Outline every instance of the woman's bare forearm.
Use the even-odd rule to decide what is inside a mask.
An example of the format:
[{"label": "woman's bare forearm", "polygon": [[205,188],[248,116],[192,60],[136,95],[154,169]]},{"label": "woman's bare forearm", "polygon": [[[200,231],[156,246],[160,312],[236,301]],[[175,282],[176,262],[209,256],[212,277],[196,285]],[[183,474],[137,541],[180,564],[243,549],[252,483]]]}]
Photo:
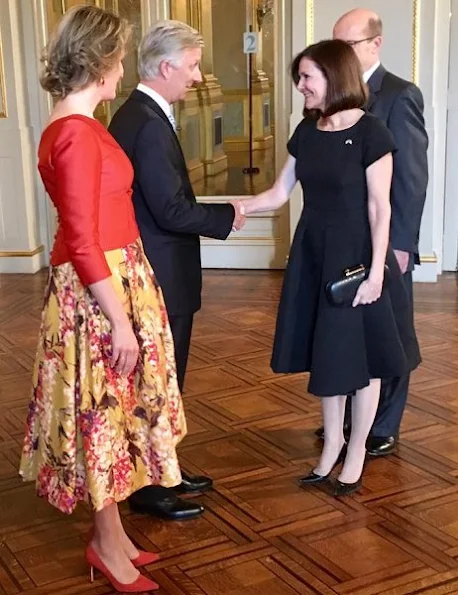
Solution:
[{"label": "woman's bare forearm", "polygon": [[371,263],[370,276],[378,278],[383,277],[389,238],[391,212],[391,208],[389,204],[382,206],[378,205],[369,205],[369,220],[371,232],[372,246],[372,259]]},{"label": "woman's bare forearm", "polygon": [[383,278],[387,251],[389,240],[391,212],[390,197],[390,191],[392,176],[393,159],[391,153],[384,156],[367,168],[366,173],[368,188],[368,215],[371,233],[372,245],[372,257],[370,278],[379,280]]},{"label": "woman's bare forearm", "polygon": [[245,214],[275,210],[281,207],[287,200],[288,196],[281,192],[273,186],[272,188],[259,194],[252,198],[242,200],[242,203],[245,209]]},{"label": "woman's bare forearm", "polygon": [[251,198],[244,198],[240,201],[244,208],[245,214],[274,210],[278,209],[286,203],[297,181],[296,177],[295,168],[296,161],[291,155],[287,160],[278,177],[273,186],[269,189]]}]

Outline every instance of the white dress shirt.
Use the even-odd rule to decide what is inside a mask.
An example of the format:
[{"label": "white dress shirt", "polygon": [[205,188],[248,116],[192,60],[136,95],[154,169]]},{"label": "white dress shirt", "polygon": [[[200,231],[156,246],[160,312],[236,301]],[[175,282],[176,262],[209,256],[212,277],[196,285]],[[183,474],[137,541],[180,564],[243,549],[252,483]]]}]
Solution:
[{"label": "white dress shirt", "polygon": [[137,90],[141,91],[151,97],[159,106],[165,114],[171,123],[175,131],[176,129],[176,124],[174,116],[172,110],[171,105],[158,93],[154,90],[140,82],[137,86]]},{"label": "white dress shirt", "polygon": [[365,83],[367,83],[372,75],[377,69],[380,65],[380,61],[378,61],[368,70],[363,74],[363,78]]}]

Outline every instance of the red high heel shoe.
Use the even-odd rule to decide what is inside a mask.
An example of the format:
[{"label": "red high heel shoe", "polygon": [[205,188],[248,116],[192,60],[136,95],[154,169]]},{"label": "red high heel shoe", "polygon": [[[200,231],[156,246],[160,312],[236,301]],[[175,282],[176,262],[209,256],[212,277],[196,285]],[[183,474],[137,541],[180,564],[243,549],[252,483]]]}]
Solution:
[{"label": "red high heel shoe", "polygon": [[98,569],[108,580],[116,591],[122,593],[141,593],[160,589],[159,585],[140,574],[134,582],[126,584],[121,583],[116,579],[105,565],[93,548],[89,544],[85,551],[85,557],[90,569],[90,578],[92,583],[94,580],[94,568]]},{"label": "red high heel shoe", "polygon": [[[156,553],[140,550],[138,550],[138,556],[131,560],[131,561],[135,568],[139,568],[155,562],[160,559],[160,555]],[[87,537],[86,542],[88,545],[92,542],[94,534],[94,529],[91,529]]]},{"label": "red high heel shoe", "polygon": [[139,568],[146,565],[154,563],[160,559],[160,555],[156,553],[140,550],[138,550],[139,554],[135,559],[130,559],[135,568]]}]

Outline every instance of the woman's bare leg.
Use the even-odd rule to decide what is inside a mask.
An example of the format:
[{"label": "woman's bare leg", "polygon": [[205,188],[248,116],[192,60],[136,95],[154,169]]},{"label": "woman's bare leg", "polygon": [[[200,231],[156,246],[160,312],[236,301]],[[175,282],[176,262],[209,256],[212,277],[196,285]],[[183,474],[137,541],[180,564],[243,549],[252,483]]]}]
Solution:
[{"label": "woman's bare leg", "polygon": [[119,511],[119,507],[116,507],[116,523],[118,531],[119,540],[126,554],[130,560],[134,560],[139,554],[138,550],[127,535],[123,526],[121,517]]},{"label": "woman's bare leg", "polygon": [[376,415],[380,394],[380,389],[381,383],[380,379],[373,379],[368,386],[357,391],[355,396],[352,397],[352,418],[351,433],[345,460],[341,473],[338,479],[344,483],[353,483],[357,482],[362,473],[364,463],[366,455],[366,441]]},{"label": "woman's bare leg", "polygon": [[319,462],[314,471],[318,475],[328,475],[335,463],[345,442],[343,430],[345,411],[346,396],[335,396],[333,397],[325,397],[321,398],[322,411],[324,427],[324,443],[323,448]]},{"label": "woman's bare leg", "polygon": [[107,506],[102,510],[94,513],[94,531],[91,543],[92,547],[99,556],[108,569],[119,582],[127,584],[134,582],[139,575],[138,570],[134,567],[126,553],[120,539],[118,521],[119,514],[117,504],[114,503]]}]

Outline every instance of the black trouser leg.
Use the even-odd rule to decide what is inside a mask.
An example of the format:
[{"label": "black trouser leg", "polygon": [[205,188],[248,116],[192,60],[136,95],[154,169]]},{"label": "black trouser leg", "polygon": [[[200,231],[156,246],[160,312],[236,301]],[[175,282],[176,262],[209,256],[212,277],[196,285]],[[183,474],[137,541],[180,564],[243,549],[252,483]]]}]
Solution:
[{"label": "black trouser leg", "polygon": [[169,317],[169,321],[174,342],[176,364],[178,384],[181,392],[183,392],[184,381],[188,359],[191,337],[193,321],[193,314],[188,315],[173,315]]},{"label": "black trouser leg", "polygon": [[[407,401],[410,377],[410,373],[400,377],[383,380],[379,405],[376,417],[372,428],[371,435],[378,437],[398,436],[400,425]],[[413,290],[412,272],[406,272],[403,277],[406,289],[413,306]],[[412,317],[413,315],[413,307],[412,308]]]}]

